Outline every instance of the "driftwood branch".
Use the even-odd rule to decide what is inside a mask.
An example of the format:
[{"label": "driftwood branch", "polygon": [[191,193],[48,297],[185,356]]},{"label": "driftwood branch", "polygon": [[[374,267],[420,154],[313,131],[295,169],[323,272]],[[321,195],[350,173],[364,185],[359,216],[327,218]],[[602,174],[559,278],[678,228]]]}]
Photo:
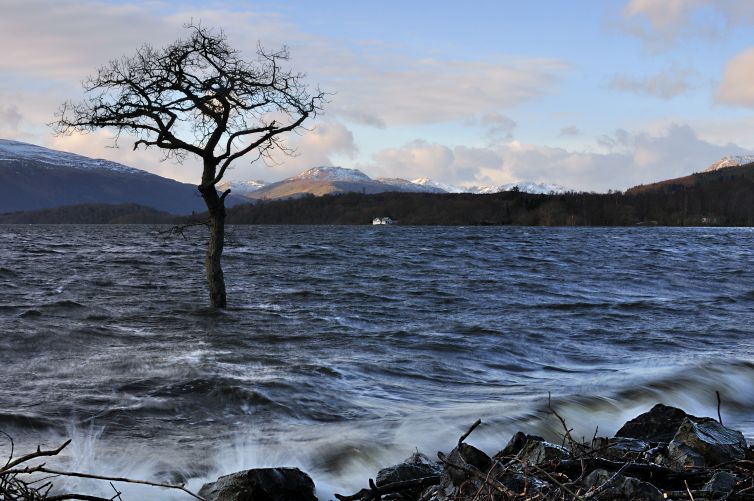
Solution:
[{"label": "driftwood branch", "polygon": [[[416,479],[391,483],[376,487],[380,495],[389,494],[417,488],[425,488],[430,486],[440,484],[441,476],[429,476]],[[375,483],[370,479],[370,489],[364,489],[355,494],[348,496],[337,494],[333,495],[340,501],[364,501],[377,499],[374,491],[371,487]]]},{"label": "driftwood branch", "polygon": [[[55,449],[43,450],[38,447],[36,451],[22,456],[16,459],[9,458],[5,466],[0,469],[0,498],[4,501],[33,501],[37,500],[52,501],[74,500],[91,501],[112,501],[120,498],[121,494],[111,482],[117,482],[146,485],[153,487],[179,490],[200,501],[207,501],[181,485],[171,484],[121,477],[116,477],[48,468],[44,462],[34,465],[27,464],[39,458],[57,456],[72,440],[68,440]],[[115,496],[108,498],[76,493],[68,493],[48,495],[53,486],[48,480],[54,477],[72,477],[108,481],[115,492]],[[40,473],[51,475],[40,479],[26,478],[30,475]]]}]

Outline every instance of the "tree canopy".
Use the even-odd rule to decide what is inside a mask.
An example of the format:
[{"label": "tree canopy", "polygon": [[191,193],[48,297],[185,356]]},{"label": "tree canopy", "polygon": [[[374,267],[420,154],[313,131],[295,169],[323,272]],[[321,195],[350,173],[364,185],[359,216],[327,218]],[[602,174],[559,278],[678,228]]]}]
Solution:
[{"label": "tree canopy", "polygon": [[258,46],[254,60],[246,61],[240,52],[229,45],[225,33],[190,23],[188,38],[177,40],[161,50],[145,44],[132,56],[110,61],[84,82],[85,99],[79,102],[68,101],[60,107],[53,126],[58,134],[105,129],[115,130],[115,145],[123,134],[135,137],[134,149],[156,147],[164,150],[165,157],[182,161],[190,153],[202,158],[203,172],[198,189],[208,208],[210,235],[205,263],[212,305],[221,307],[226,305],[224,280],[220,260],[223,251],[225,211],[224,200],[231,190],[218,194],[215,187],[235,160],[253,152],[256,159],[270,159],[275,150],[291,154],[283,135],[302,127],[304,121],[320,112],[326,95],[320,90],[310,91],[304,81],[304,76],[282,66],[289,58],[288,50],[268,51]]}]

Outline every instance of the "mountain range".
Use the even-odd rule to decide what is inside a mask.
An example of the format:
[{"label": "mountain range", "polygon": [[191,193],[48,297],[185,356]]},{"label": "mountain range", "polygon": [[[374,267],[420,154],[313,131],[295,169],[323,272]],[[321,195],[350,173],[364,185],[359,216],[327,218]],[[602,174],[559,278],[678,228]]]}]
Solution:
[{"label": "mountain range", "polygon": [[[107,160],[95,159],[20,142],[0,139],[0,213],[46,209],[79,204],[134,204],[171,214],[186,214],[205,211],[205,207],[194,185],[176,181]],[[358,169],[328,166],[313,168],[278,182],[268,183],[261,181],[227,181],[217,185],[220,192],[231,188],[231,195],[225,200],[228,206],[272,200],[350,193],[371,194],[381,193],[472,194],[489,194],[513,191],[532,194],[558,194],[571,193],[560,185],[535,183],[513,183],[495,186],[458,187],[437,182],[427,178],[409,180],[398,178],[381,178],[373,179]],[[720,175],[724,176],[740,167],[754,171],[754,156],[727,156],[711,165],[702,173],[633,188],[627,191],[627,195],[660,189],[665,190],[697,183],[701,176]]]},{"label": "mountain range", "polygon": [[179,182],[106,160],[95,159],[10,140],[0,140],[0,212],[23,211],[58,207],[76,204],[106,203],[111,204],[137,204],[176,214],[185,214],[206,209],[195,186]]},{"label": "mountain range", "polygon": [[[45,209],[78,204],[136,204],[173,214],[185,214],[206,209],[195,185],[180,182],[107,160],[90,158],[17,141],[0,139],[0,213]],[[464,192],[487,193],[508,189],[512,186],[461,188],[446,185],[424,178],[411,181],[400,179],[373,179],[359,170],[339,167],[316,167],[276,183],[266,183],[258,180],[242,181],[226,181],[217,185],[219,192],[231,188],[231,194],[226,200],[227,207],[267,199],[273,199],[352,192],[367,193],[395,192],[454,193]],[[521,191],[544,192],[561,192],[562,188],[554,185],[521,184]]]},{"label": "mountain range", "polygon": [[313,168],[278,182],[264,184],[260,181],[230,182],[223,184],[219,189],[229,187],[233,190],[234,186],[240,188],[242,196],[253,199],[274,199],[298,197],[308,195],[322,196],[330,194],[354,192],[368,194],[388,192],[451,193],[461,193],[484,194],[515,190],[535,194],[558,194],[566,192],[566,188],[558,185],[527,182],[498,185],[463,187],[444,184],[425,177],[412,180],[397,178],[372,178],[358,169],[328,166]]}]

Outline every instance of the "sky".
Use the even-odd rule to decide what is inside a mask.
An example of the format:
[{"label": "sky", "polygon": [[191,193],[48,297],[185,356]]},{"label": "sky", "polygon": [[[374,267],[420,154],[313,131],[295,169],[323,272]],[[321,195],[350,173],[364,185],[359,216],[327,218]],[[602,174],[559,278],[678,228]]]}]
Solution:
[{"label": "sky", "polygon": [[191,21],[223,29],[232,45],[252,57],[258,44],[270,49],[289,46],[292,69],[306,73],[306,83],[331,93],[323,114],[306,124],[308,129],[285,139],[297,155],[278,155],[274,164],[239,160],[227,174],[228,179],[276,181],[316,166],[333,165],[359,169],[373,177],[429,178],[449,184],[470,186],[529,181],[555,183],[571,189],[603,192],[698,172],[725,155],[754,154],[754,2],[747,0],[479,0],[471,2],[429,1],[190,1],[140,0],[132,1],[0,0],[0,138],[19,140],[97,158],[106,158],[185,182],[198,183],[201,169],[197,159],[188,158],[181,164],[162,159],[160,150],[132,150],[126,137],[113,149],[112,131],[57,137],[48,125],[63,102],[84,97],[80,82],[109,60],[131,54],[145,42],[160,47],[186,35],[184,23]]}]

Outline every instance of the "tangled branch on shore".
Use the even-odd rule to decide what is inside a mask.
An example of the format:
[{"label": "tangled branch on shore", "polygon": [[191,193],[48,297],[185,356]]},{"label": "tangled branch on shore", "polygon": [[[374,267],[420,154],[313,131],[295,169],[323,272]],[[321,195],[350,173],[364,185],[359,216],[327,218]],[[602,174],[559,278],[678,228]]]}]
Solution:
[{"label": "tangled branch on shore", "polygon": [[[10,454],[4,466],[0,467],[0,501],[57,501],[70,500],[93,501],[109,501],[122,500],[121,493],[115,486],[113,482],[147,485],[152,487],[179,490],[200,501],[206,501],[205,499],[187,489],[182,485],[170,484],[120,477],[116,477],[50,468],[43,462],[35,462],[41,458],[58,456],[72,441],[68,440],[55,449],[42,449],[38,447],[36,451],[14,459],[15,445],[11,436],[4,432],[0,431],[10,442]],[[56,493],[53,480],[60,477],[83,478],[107,481],[115,494],[108,498],[90,495],[74,493]]]},{"label": "tangled branch on shore", "polygon": [[[562,445],[550,443],[540,437],[517,432],[504,449],[491,457],[464,441],[482,423],[478,420],[461,436],[451,453],[438,452],[439,464],[417,453],[403,463],[380,471],[376,480],[369,479],[369,487],[349,496],[335,495],[339,501],[494,501],[693,500],[754,501],[754,449],[747,446],[742,433],[723,427],[718,407],[718,420],[691,416],[681,410],[659,404],[649,411],[628,422],[611,438],[598,438],[596,431],[590,442],[575,440],[565,420],[552,406],[548,398],[548,410],[562,425]],[[427,476],[427,471],[435,471],[437,475]]]}]

